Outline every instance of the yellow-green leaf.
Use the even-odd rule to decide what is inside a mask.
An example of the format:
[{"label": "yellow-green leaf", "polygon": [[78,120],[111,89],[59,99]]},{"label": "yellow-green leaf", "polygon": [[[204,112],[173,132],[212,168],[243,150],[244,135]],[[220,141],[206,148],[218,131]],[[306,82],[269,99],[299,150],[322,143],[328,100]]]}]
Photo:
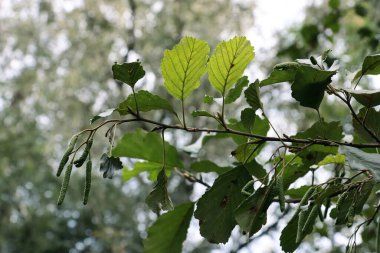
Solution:
[{"label": "yellow-green leaf", "polygon": [[209,80],[212,85],[224,96],[227,90],[229,90],[239,79],[248,65],[254,57],[254,48],[246,38],[246,37],[237,36],[232,39],[228,41],[224,41],[218,44],[218,45],[208,64],[208,68]]},{"label": "yellow-green leaf", "polygon": [[182,100],[189,96],[191,92],[200,86],[200,78],[206,73],[206,66],[210,49],[207,42],[186,36],[171,50],[166,50],[161,64],[161,68],[164,80],[164,85],[170,94],[178,99]]}]

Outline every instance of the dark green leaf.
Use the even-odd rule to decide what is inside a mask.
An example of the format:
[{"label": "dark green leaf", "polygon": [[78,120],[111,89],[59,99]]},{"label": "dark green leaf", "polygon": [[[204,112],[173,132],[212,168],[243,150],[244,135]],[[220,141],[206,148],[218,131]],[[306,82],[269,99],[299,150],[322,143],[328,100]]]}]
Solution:
[{"label": "dark green leaf", "polygon": [[267,210],[272,202],[275,195],[272,184],[271,185],[260,188],[256,191],[253,194],[243,201],[235,211],[235,218],[239,226],[246,232],[251,236],[261,229],[262,226],[266,224],[267,220]]},{"label": "dark green leaf", "polygon": [[229,91],[224,100],[225,104],[229,104],[234,102],[235,101],[239,98],[244,87],[248,85],[249,81],[247,76],[243,76],[237,81],[234,87],[230,90]]},{"label": "dark green leaf", "polygon": [[193,213],[194,205],[193,203],[186,203],[176,207],[174,210],[173,210],[166,213],[160,216],[156,222],[148,229],[148,237],[144,241],[144,253],[178,253],[182,252],[182,246],[183,242],[186,238],[187,231],[190,223],[191,218]]},{"label": "dark green leaf", "polygon": [[241,190],[251,178],[247,171],[242,167],[237,167],[219,176],[215,181],[213,185],[199,200],[197,204],[197,208],[194,216],[200,221],[200,231],[201,235],[211,242],[214,243],[226,243],[230,236],[232,230],[236,224],[233,214],[234,209],[244,200],[244,196],[241,192]]},{"label": "dark green leaf", "polygon": [[147,204],[153,211],[158,212],[160,209],[165,210],[169,210],[173,209],[173,205],[167,191],[167,178],[164,167],[159,173],[157,177],[157,182],[153,189],[149,194],[146,199]]},{"label": "dark green leaf", "polygon": [[[364,121],[366,126],[374,133],[377,138],[380,138],[380,112],[376,111],[374,108],[370,108],[369,107],[368,112],[366,108],[361,108],[357,116],[362,123]],[[357,120],[353,119],[352,122],[355,131],[354,134],[354,140],[357,142],[376,142],[376,141],[363,127]]]},{"label": "dark green leaf", "polygon": [[104,153],[101,158],[100,161],[100,171],[103,172],[103,178],[107,178],[112,179],[113,176],[115,171],[118,170],[122,169],[122,164],[119,158],[117,157],[112,157],[114,156],[108,157],[109,156],[105,153]]},{"label": "dark green leaf", "polygon": [[372,55],[365,57],[362,67],[362,75],[376,75],[380,74],[380,54],[375,54],[377,55]]},{"label": "dark green leaf", "polygon": [[380,105],[380,90],[355,90],[347,89],[346,91],[352,95],[359,103],[369,108],[369,107],[373,107],[379,105]]},{"label": "dark green leaf", "polygon": [[[139,111],[142,112],[146,112],[154,110],[166,110],[175,114],[176,114],[173,108],[170,103],[166,100],[145,90],[141,90],[135,94],[138,106]],[[135,113],[137,112],[135,100],[133,94],[130,94],[127,99],[120,103],[117,109],[116,109],[119,113],[121,115],[125,115],[130,114],[130,110]]]},{"label": "dark green leaf", "polygon": [[133,88],[137,81],[143,77],[144,77],[145,73],[145,72],[142,66],[141,67],[141,62],[133,62],[131,63],[127,63],[119,64],[115,63],[112,67],[113,75],[114,79],[118,80],[124,83],[125,83]]},{"label": "dark green leaf", "polygon": [[310,171],[310,169],[308,165],[303,163],[303,161],[298,157],[294,158],[294,155],[289,155],[285,156],[285,164],[289,163],[289,164],[286,168],[285,166],[283,174],[284,188],[285,190],[288,189],[289,185],[294,182],[299,178],[304,176],[306,173]]},{"label": "dark green leaf", "polygon": [[115,110],[115,108],[111,108],[97,115],[90,119],[90,124],[92,124],[99,119],[102,118],[110,116]]},{"label": "dark green leaf", "polygon": [[[163,148],[161,136],[157,133],[151,132],[146,132],[141,129],[138,129],[134,132],[126,133],[118,143],[112,151],[112,155],[116,157],[126,157],[142,159],[152,162],[163,164]],[[170,145],[169,143],[165,142],[166,162],[166,167],[178,167],[183,168],[183,164],[179,159],[177,151],[174,146]]]},{"label": "dark green leaf", "polygon": [[294,80],[295,75],[299,66],[299,64],[295,62],[285,62],[287,63],[283,63],[276,65],[275,65],[273,70],[268,78],[260,82],[260,86],[264,86],[277,83],[286,82],[293,82]]},{"label": "dark green leaf", "polygon": [[367,153],[357,148],[345,146],[340,146],[339,148],[339,152],[345,155],[350,167],[351,168],[357,170],[367,169],[371,171],[377,181],[380,181],[380,154],[377,154]]},{"label": "dark green leaf", "polygon": [[336,74],[336,71],[327,71],[316,69],[310,66],[306,65],[300,65],[296,73],[294,80],[291,87],[292,91],[292,95],[300,104],[300,105],[318,110],[324,96],[324,92],[328,84],[331,83],[331,77]]},{"label": "dark green leaf", "polygon": [[259,153],[263,147],[264,146],[261,142],[261,144],[251,144],[245,143],[240,145],[233,151],[231,153],[236,159],[238,161],[244,164],[247,163],[251,162]]},{"label": "dark green leaf", "polygon": [[255,111],[254,109],[250,108],[245,108],[245,109],[241,111],[241,122],[244,127],[248,132],[252,132],[252,130],[254,126],[256,116]]},{"label": "dark green leaf", "polygon": [[266,183],[268,180],[267,173],[263,166],[258,163],[255,159],[253,159],[249,162],[241,166],[244,166],[246,168],[250,175],[254,177],[260,181],[264,183]]},{"label": "dark green leaf", "polygon": [[248,88],[244,91],[247,102],[252,108],[255,112],[258,109],[263,109],[263,107],[262,103],[260,99],[260,91],[259,82],[257,79],[254,83],[250,84]]},{"label": "dark green leaf", "polygon": [[299,199],[301,199],[309,189],[311,187],[307,185],[305,185],[298,188],[292,188],[287,190],[285,194],[292,198]]},{"label": "dark green leaf", "polygon": [[209,160],[204,160],[202,161],[198,161],[191,164],[191,169],[196,172],[208,173],[209,172],[215,172],[219,174],[223,174],[232,169],[231,167],[221,167],[214,163]]}]

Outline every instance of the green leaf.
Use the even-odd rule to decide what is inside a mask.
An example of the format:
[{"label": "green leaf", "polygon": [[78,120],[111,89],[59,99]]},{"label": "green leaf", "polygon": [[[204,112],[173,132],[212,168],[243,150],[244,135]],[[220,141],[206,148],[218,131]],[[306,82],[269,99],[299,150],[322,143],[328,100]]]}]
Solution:
[{"label": "green leaf", "polygon": [[344,164],[345,162],[345,156],[341,154],[338,154],[334,155],[329,155],[327,156],[321,161],[316,165],[321,166],[329,164]]},{"label": "green leaf", "polygon": [[249,82],[247,76],[243,76],[238,80],[233,88],[229,90],[229,91],[225,98],[225,104],[229,104],[235,102],[240,96],[243,89],[243,88],[247,86]]},{"label": "green leaf", "polygon": [[250,108],[245,108],[245,109],[241,111],[241,122],[245,128],[248,132],[252,132],[254,125],[256,116],[255,111],[254,109]]},{"label": "green leaf", "polygon": [[380,54],[375,54],[377,55],[372,55],[365,57],[362,67],[362,75],[376,75],[380,74]]},{"label": "green leaf", "polygon": [[[361,108],[357,116],[362,123],[364,121],[366,126],[374,133],[377,138],[380,138],[380,123],[379,125],[380,117],[380,112],[377,111],[373,108],[369,108],[367,112],[367,108]],[[352,119],[352,123],[354,128],[354,140],[359,143],[362,142],[376,142],[376,140],[369,134],[368,133],[358,121],[354,119]],[[364,120],[365,117],[365,122]]]},{"label": "green leaf", "polygon": [[260,182],[265,183],[268,181],[267,173],[266,171],[261,164],[260,164],[254,159],[251,160],[251,161],[242,165],[241,166],[245,167],[251,176],[252,176],[259,180]]},{"label": "green leaf", "polygon": [[147,204],[153,211],[158,212],[160,209],[165,210],[171,210],[173,209],[173,205],[167,191],[167,178],[164,167],[159,173],[157,176],[157,182],[153,189],[149,194],[146,199]]},{"label": "green leaf", "polygon": [[231,155],[233,155],[237,161],[238,161],[244,164],[253,161],[255,158],[259,153],[263,147],[263,144],[251,144],[245,143],[240,145],[235,149],[235,150],[231,152]]},{"label": "green leaf", "polygon": [[195,110],[197,111],[193,111],[192,114],[193,117],[208,117],[216,119],[216,116],[213,115],[206,111],[200,110]]},{"label": "green leaf", "polygon": [[173,210],[166,213],[160,216],[156,222],[148,229],[148,237],[144,241],[144,253],[178,253],[182,252],[182,246],[183,242],[186,238],[187,231],[190,223],[191,218],[193,213],[194,205],[193,203],[186,203],[176,207],[174,210]]},{"label": "green leaf", "polygon": [[254,57],[254,50],[249,41],[245,37],[237,36],[232,39],[228,41],[224,41],[218,44],[216,49],[214,53],[211,57],[207,67],[208,67],[209,80],[212,85],[224,96],[226,93],[239,79],[248,65]]},{"label": "green leaf", "polygon": [[[208,95],[204,95],[203,102],[209,105],[213,104],[214,102],[214,97]],[[240,94],[239,95],[240,97]]]},{"label": "green leaf", "polygon": [[135,163],[134,164],[134,168],[131,170],[126,169],[128,168],[124,168],[122,173],[122,177],[124,181],[127,181],[138,175],[143,172],[150,172],[157,171],[162,169],[162,164],[158,163],[150,162],[137,162]]},{"label": "green leaf", "polygon": [[292,188],[287,190],[286,193],[289,197],[297,199],[301,199],[309,189],[310,187],[311,186],[305,185],[298,188]]},{"label": "green leaf", "polygon": [[267,210],[272,202],[275,195],[272,184],[271,185],[260,188],[256,191],[253,194],[243,201],[235,211],[235,218],[238,224],[242,230],[246,232],[251,236],[261,229],[262,226],[266,224],[267,220]]},{"label": "green leaf", "polygon": [[[310,222],[308,226],[303,231],[299,242],[297,242],[297,236],[298,224],[300,213],[300,211],[297,211],[282,231],[281,233],[280,240],[280,244],[284,252],[294,252],[298,247],[306,236],[312,232],[314,222]],[[307,217],[309,217],[313,208],[313,205],[311,205],[305,210],[304,215]],[[311,219],[315,221],[316,218],[318,214],[314,213],[312,218]]]},{"label": "green leaf", "polygon": [[304,164],[301,158],[299,157],[293,157],[296,155],[286,155],[284,159],[285,164],[289,163],[289,165],[285,168],[283,173],[284,189],[288,189],[289,185],[294,182],[299,178],[304,176],[306,173],[310,171],[310,169],[308,165]]},{"label": "green leaf", "polygon": [[110,116],[115,110],[115,108],[111,108],[97,115],[90,119],[90,124],[92,124],[96,121],[101,118],[104,118]]},{"label": "green leaf", "polygon": [[347,89],[346,91],[352,95],[359,103],[367,107],[367,108],[372,107],[379,105],[380,105],[380,91],[379,89],[375,90],[357,90]]},{"label": "green leaf", "polygon": [[300,105],[318,110],[324,96],[324,92],[328,84],[331,83],[331,77],[336,74],[336,71],[327,71],[316,69],[310,66],[304,65],[300,65],[297,71],[293,82],[291,87],[292,91],[292,95],[300,104]]},{"label": "green leaf", "polygon": [[223,174],[232,169],[231,167],[221,167],[214,163],[208,160],[204,160],[202,161],[198,161],[191,164],[191,168],[193,171],[202,173],[215,172],[219,174]]},{"label": "green leaf", "polygon": [[[163,164],[163,149],[162,140],[160,134],[153,132],[146,132],[141,129],[138,129],[134,132],[126,133],[118,143],[112,151],[112,155],[116,157],[125,157],[142,159],[148,161]],[[177,151],[174,146],[170,145],[169,143],[165,142],[166,162],[166,167],[178,167],[183,168],[183,164],[179,159]]]},{"label": "green leaf", "polygon": [[283,82],[293,82],[295,77],[295,75],[299,66],[299,63],[293,62],[285,62],[287,63],[283,63],[276,65],[275,65],[273,70],[268,78],[260,82],[260,87],[264,86]]},{"label": "green leaf", "polygon": [[[166,100],[145,90],[141,90],[135,94],[138,106],[140,112],[146,112],[154,110],[166,110],[175,114],[176,116],[176,113],[170,103]],[[119,104],[117,110],[120,115],[125,115],[130,114],[130,110],[133,112],[137,112],[135,100],[133,93],[127,97],[128,98]]]},{"label": "green leaf", "polygon": [[377,181],[380,181],[380,154],[377,154],[367,153],[357,148],[345,146],[339,146],[339,153],[341,153],[345,155],[350,168],[357,170],[367,169],[371,171]]},{"label": "green leaf", "polygon": [[237,167],[219,176],[215,181],[213,185],[199,200],[197,204],[197,208],[194,216],[199,220],[200,226],[200,234],[212,243],[226,243],[228,240],[232,231],[236,224],[233,214],[234,209],[244,200],[244,196],[241,192],[241,190],[251,178],[247,171],[242,167]]},{"label": "green leaf", "polygon": [[119,64],[115,63],[112,67],[112,70],[114,79],[118,80],[124,83],[125,83],[133,88],[138,80],[145,76],[145,72],[142,66],[141,67],[141,62],[133,62],[131,63],[127,63]]},{"label": "green leaf", "polygon": [[101,158],[100,161],[100,171],[103,172],[103,178],[107,178],[112,179],[113,176],[115,171],[118,170],[122,169],[122,164],[119,158],[117,157],[112,157],[114,156],[108,157],[109,156],[105,153],[104,153]]},{"label": "green leaf", "polygon": [[207,42],[186,36],[182,38],[180,42],[171,50],[165,50],[164,56],[161,64],[161,68],[164,80],[164,85],[170,94],[176,98],[182,100],[188,97],[192,92],[200,86],[200,80],[206,71],[206,66],[210,49]]},{"label": "green leaf", "polygon": [[244,91],[247,102],[252,108],[255,112],[258,109],[263,109],[263,105],[260,99],[260,95],[259,82],[257,79],[254,83],[250,84],[248,88]]}]

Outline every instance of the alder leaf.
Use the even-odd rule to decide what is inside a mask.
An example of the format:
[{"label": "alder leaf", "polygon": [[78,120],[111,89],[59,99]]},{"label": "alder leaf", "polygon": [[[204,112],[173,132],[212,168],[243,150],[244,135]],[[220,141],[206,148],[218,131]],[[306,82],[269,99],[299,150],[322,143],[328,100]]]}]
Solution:
[{"label": "alder leaf", "polygon": [[361,104],[368,108],[380,105],[380,91],[379,89],[375,90],[357,90],[347,89],[346,91],[350,94]]},{"label": "alder leaf", "polygon": [[234,209],[243,201],[245,197],[241,192],[241,190],[251,178],[249,174],[244,167],[239,166],[219,176],[215,181],[212,187],[198,200],[197,207],[194,215],[199,221],[201,235],[209,241],[213,243],[226,243],[228,240],[232,231],[236,224],[233,214]]},{"label": "alder leaf", "polygon": [[283,82],[293,82],[294,80],[295,75],[299,66],[299,63],[293,62],[286,62],[279,64],[275,65],[273,71],[271,72],[269,77],[260,82],[260,86],[264,86]]},{"label": "alder leaf", "polygon": [[[176,113],[171,105],[167,100],[162,98],[157,95],[151,94],[150,92],[143,90],[139,90],[135,95],[137,101],[139,112],[146,112],[154,110],[166,110],[176,115]],[[133,93],[127,97],[128,98],[119,104],[116,110],[121,115],[125,115],[130,114],[130,111],[137,113],[136,105],[135,100]]]},{"label": "alder leaf", "polygon": [[122,169],[122,164],[119,158],[117,157],[112,157],[114,156],[109,157],[106,153],[104,153],[101,158],[100,161],[100,171],[103,172],[103,178],[107,178],[112,179],[113,176],[115,171],[118,170]]},{"label": "alder leaf", "polygon": [[111,108],[97,115],[90,119],[90,124],[92,124],[99,119],[107,117],[111,115],[115,110],[115,108]]},{"label": "alder leaf", "polygon": [[154,172],[158,171],[162,169],[162,164],[158,163],[150,162],[135,162],[134,164],[134,168],[130,170],[126,168],[123,169],[122,173],[122,177],[124,181],[127,181],[138,175],[143,172]]},{"label": "alder leaf", "polygon": [[267,211],[275,195],[272,184],[271,185],[260,188],[256,191],[250,196],[241,203],[234,212],[235,218],[239,226],[246,232],[251,236],[261,229],[262,226],[266,224],[267,220]]},{"label": "alder leaf", "polygon": [[291,86],[292,93],[292,97],[296,99],[300,104],[300,105],[318,110],[324,96],[324,92],[328,84],[331,83],[331,77],[336,74],[336,71],[328,71],[316,69],[310,66],[306,65],[300,65],[297,70],[294,80]]},{"label": "alder leaf", "polygon": [[158,173],[157,178],[157,182],[153,189],[149,194],[146,199],[147,204],[153,211],[157,212],[160,210],[171,210],[173,209],[173,205],[167,191],[167,181],[168,179],[165,172],[165,168],[164,168]]},{"label": "alder leaf", "polygon": [[250,84],[248,88],[244,92],[247,102],[252,108],[255,112],[258,109],[263,109],[263,105],[260,99],[260,93],[259,82],[257,79],[254,83]]},{"label": "alder leaf", "polygon": [[[112,151],[112,155],[116,157],[125,157],[142,159],[148,161],[158,163],[163,165],[163,150],[162,139],[159,133],[151,132],[146,132],[141,129],[137,129],[136,131],[127,133],[125,134]],[[165,143],[165,162],[167,167],[176,167],[183,168],[183,164],[179,158],[178,153],[175,147],[166,142]]]},{"label": "alder leaf", "polygon": [[186,203],[175,207],[175,209],[164,214],[160,216],[156,222],[148,229],[148,237],[143,241],[144,247],[144,253],[182,253],[182,245],[186,237],[187,232],[191,219],[193,213],[194,205],[193,203]]},{"label": "alder leaf", "polygon": [[237,100],[240,96],[243,89],[243,88],[247,86],[249,82],[247,76],[243,76],[238,80],[233,88],[231,88],[225,98],[225,104],[229,104],[232,103]]},{"label": "alder leaf", "polygon": [[364,61],[363,61],[361,73],[363,75],[376,75],[380,74],[380,54],[375,54],[377,55],[372,55],[365,57]]},{"label": "alder leaf", "polygon": [[239,79],[248,65],[254,57],[254,49],[246,38],[246,37],[237,36],[232,39],[228,41],[224,41],[218,44],[215,51],[211,57],[207,67],[210,82],[224,97],[226,93]]},{"label": "alder leaf", "polygon": [[145,76],[145,72],[142,66],[141,67],[141,62],[137,61],[137,62],[119,64],[115,63],[112,67],[112,70],[114,79],[118,80],[124,83],[125,83],[133,88],[138,80]]},{"label": "alder leaf", "polygon": [[[374,133],[377,138],[380,138],[380,123],[379,125],[380,117],[380,112],[375,110],[374,108],[369,108],[367,111],[367,108],[361,108],[358,114],[357,115],[360,121],[365,123],[368,129],[369,129]],[[369,134],[368,133],[358,121],[353,118],[352,120],[352,124],[354,129],[354,140],[359,143],[362,142],[376,142],[376,140]]]},{"label": "alder leaf", "polygon": [[200,110],[195,110],[197,111],[193,111],[192,114],[193,117],[208,117],[212,118],[217,119],[216,116],[215,116],[210,113],[206,111]]},{"label": "alder leaf", "polygon": [[205,160],[201,161],[198,161],[191,164],[191,169],[196,172],[208,173],[209,172],[215,172],[219,174],[223,174],[232,169],[231,167],[221,167],[209,160]]},{"label": "alder leaf", "polygon": [[161,68],[164,80],[164,85],[170,94],[176,98],[182,100],[189,96],[192,92],[200,86],[200,80],[206,71],[206,66],[210,49],[208,45],[205,41],[186,36],[171,50],[167,50],[164,52],[164,56],[161,63]]}]

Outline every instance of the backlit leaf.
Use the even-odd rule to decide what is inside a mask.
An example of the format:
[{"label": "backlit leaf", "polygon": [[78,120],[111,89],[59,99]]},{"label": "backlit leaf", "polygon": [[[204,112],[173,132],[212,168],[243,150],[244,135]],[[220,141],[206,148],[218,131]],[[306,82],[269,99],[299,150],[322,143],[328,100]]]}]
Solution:
[{"label": "backlit leaf", "polygon": [[182,253],[182,246],[183,242],[186,238],[187,231],[190,223],[191,218],[193,213],[194,205],[193,203],[186,203],[176,207],[174,210],[173,210],[166,213],[160,216],[156,222],[148,229],[148,237],[144,241],[144,253]]},{"label": "backlit leaf", "polygon": [[249,41],[245,37],[237,36],[233,38],[233,39],[219,43],[208,64],[208,70],[209,80],[212,85],[224,96],[226,93],[239,79],[248,65],[254,57],[254,50]]},{"label": "backlit leaf", "polygon": [[171,50],[166,50],[161,64],[161,68],[164,80],[164,85],[170,94],[178,99],[182,100],[189,96],[192,92],[200,86],[200,80],[206,71],[206,66],[210,49],[207,42],[186,36]]},{"label": "backlit leaf", "polygon": [[122,177],[124,181],[127,181],[138,175],[143,172],[150,172],[157,171],[162,169],[162,164],[158,163],[148,162],[138,162],[134,163],[134,168],[130,170],[128,168],[124,168],[122,173]]}]

